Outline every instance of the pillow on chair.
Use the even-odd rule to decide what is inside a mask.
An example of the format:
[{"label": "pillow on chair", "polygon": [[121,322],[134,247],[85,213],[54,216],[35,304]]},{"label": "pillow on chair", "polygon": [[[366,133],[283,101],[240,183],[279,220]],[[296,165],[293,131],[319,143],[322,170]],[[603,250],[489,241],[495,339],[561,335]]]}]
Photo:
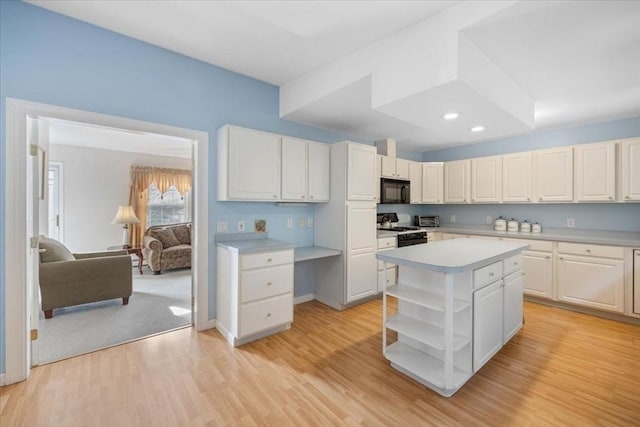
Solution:
[{"label": "pillow on chair", "polygon": [[179,245],[180,243],[176,237],[172,229],[170,228],[159,228],[161,229],[156,229],[149,232],[150,235],[160,241],[165,249],[168,248]]},{"label": "pillow on chair", "polygon": [[75,260],[74,255],[63,245],[59,242],[53,239],[48,238],[44,236],[40,236],[39,241],[39,248],[46,250],[40,254],[40,259],[42,263],[50,262]]},{"label": "pillow on chair", "polygon": [[181,244],[185,244],[189,245],[191,244],[190,233],[191,232],[190,228],[186,225],[178,225],[172,228],[176,238]]}]

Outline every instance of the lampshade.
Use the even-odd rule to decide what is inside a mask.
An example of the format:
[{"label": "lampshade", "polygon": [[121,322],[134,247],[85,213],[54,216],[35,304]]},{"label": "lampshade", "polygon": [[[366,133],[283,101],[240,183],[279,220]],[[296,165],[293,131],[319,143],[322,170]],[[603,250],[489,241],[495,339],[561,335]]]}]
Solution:
[{"label": "lampshade", "polygon": [[135,214],[131,205],[122,205],[118,207],[118,210],[114,218],[111,223],[114,224],[123,224],[140,223],[140,221]]}]

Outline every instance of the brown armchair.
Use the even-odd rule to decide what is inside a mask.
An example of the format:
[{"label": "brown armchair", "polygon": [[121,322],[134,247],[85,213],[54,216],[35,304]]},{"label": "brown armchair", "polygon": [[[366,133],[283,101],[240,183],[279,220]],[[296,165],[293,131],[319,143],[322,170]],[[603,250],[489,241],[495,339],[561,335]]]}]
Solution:
[{"label": "brown armchair", "polygon": [[127,304],[132,293],[132,265],[130,256],[124,251],[115,251],[91,253],[72,254],[69,250],[57,241],[40,236],[40,245],[41,252],[39,272],[42,309],[47,319],[51,318],[53,314],[53,309],[118,298],[122,298],[124,306]]}]

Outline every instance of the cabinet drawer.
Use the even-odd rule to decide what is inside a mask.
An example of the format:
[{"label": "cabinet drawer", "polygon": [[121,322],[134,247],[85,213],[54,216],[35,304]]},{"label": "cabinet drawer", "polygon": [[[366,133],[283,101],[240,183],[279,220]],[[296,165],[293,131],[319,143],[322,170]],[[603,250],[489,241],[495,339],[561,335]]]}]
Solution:
[{"label": "cabinet drawer", "polygon": [[621,247],[606,246],[587,244],[567,243],[561,242],[558,245],[558,253],[573,254],[587,256],[594,256],[611,258],[624,259],[624,249]]},{"label": "cabinet drawer", "polygon": [[280,265],[280,266],[242,271],[240,275],[240,302],[243,303],[257,300],[286,293],[293,291],[293,264]]},{"label": "cabinet drawer", "polygon": [[289,322],[293,321],[293,298],[292,293],[284,295],[241,305],[240,309],[238,334],[240,338]]},{"label": "cabinet drawer", "polygon": [[553,242],[549,241],[540,241],[531,239],[504,239],[505,241],[520,242],[518,243],[528,244],[530,247],[524,250],[537,251],[552,252],[553,248]]},{"label": "cabinet drawer", "polygon": [[473,275],[474,289],[478,289],[502,277],[503,268],[502,261],[499,261],[484,267],[474,270]]},{"label": "cabinet drawer", "polygon": [[397,245],[397,237],[386,237],[384,238],[378,238],[377,241],[377,248],[380,249],[386,249],[395,248]]},{"label": "cabinet drawer", "polygon": [[244,270],[249,269],[266,267],[283,264],[293,263],[294,257],[293,250],[286,250],[284,251],[256,253],[241,255],[240,268]]},{"label": "cabinet drawer", "polygon": [[504,260],[503,262],[503,266],[504,276],[515,271],[522,269],[523,263],[522,255],[518,254]]}]

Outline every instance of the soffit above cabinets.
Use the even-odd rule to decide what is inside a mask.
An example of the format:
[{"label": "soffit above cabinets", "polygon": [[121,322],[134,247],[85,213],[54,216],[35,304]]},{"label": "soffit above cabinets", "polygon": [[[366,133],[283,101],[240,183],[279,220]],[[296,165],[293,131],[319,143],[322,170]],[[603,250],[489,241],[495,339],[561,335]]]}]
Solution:
[{"label": "soffit above cabinets", "polygon": [[[422,2],[401,1],[281,2],[219,2],[107,1],[75,2],[51,0],[30,3],[280,86],[280,117],[346,134],[364,140],[395,139],[403,149],[422,151],[479,142],[540,129],[585,124],[640,115],[640,1],[444,1]],[[460,113],[459,119],[446,121],[440,116],[453,110]],[[484,125],[484,132],[472,133],[470,127]]]}]

